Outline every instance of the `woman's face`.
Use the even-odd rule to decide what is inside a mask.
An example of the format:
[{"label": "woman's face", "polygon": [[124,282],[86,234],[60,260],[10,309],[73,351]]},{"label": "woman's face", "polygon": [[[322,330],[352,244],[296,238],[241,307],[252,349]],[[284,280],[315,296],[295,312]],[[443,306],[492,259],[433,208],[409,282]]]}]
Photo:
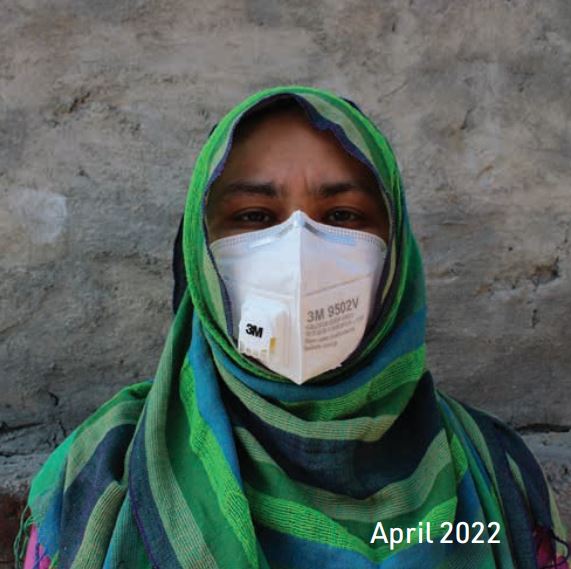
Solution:
[{"label": "woman's face", "polygon": [[234,143],[221,175],[212,186],[208,198],[206,212],[207,227],[210,241],[242,233],[266,228],[283,222],[296,210],[301,210],[317,222],[372,233],[387,241],[389,225],[384,203],[375,178],[366,166],[348,154],[340,145],[332,133],[318,131],[311,126],[301,111],[289,110],[268,115]]}]

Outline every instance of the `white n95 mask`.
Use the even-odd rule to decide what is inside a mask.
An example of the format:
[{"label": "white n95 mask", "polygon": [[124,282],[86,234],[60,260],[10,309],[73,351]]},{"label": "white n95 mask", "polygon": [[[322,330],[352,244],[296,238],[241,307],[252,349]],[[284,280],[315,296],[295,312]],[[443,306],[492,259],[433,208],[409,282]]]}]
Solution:
[{"label": "white n95 mask", "polygon": [[370,233],[332,226],[316,222],[298,209],[283,223],[265,229],[219,239],[210,244],[214,259],[228,292],[232,310],[233,334],[240,352],[253,357],[275,372],[298,384],[340,365],[355,349],[363,337],[371,312],[386,254],[386,247],[382,239]]}]

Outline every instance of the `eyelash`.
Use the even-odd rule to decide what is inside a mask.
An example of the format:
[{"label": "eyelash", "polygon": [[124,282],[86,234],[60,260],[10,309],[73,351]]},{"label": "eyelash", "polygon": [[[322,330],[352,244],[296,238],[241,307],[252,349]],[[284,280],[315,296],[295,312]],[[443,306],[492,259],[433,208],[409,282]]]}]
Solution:
[{"label": "eyelash", "polygon": [[349,223],[363,220],[363,215],[348,209],[339,208],[328,213],[325,217],[327,220],[331,216],[339,213],[348,214],[352,217],[350,219],[346,219],[339,221],[338,219],[336,223]]},{"label": "eyelash", "polygon": [[[322,221],[324,223],[334,225],[339,225],[345,223],[353,223],[361,221],[365,218],[363,215],[351,210],[344,208],[340,208],[327,212]],[[275,216],[267,211],[261,210],[255,210],[245,211],[235,215],[234,218],[235,222],[255,225],[268,225],[275,221]],[[349,214],[349,219],[335,220],[331,219],[332,215],[339,214]],[[247,218],[254,215],[257,219]],[[260,215],[264,217],[264,219],[260,219]]]},{"label": "eyelash", "polygon": [[[273,216],[267,212],[262,210],[250,210],[238,214],[233,218],[238,222],[256,224],[261,224],[265,223],[266,224],[271,222]],[[244,219],[245,217],[251,215],[264,215],[267,219],[263,221],[259,220]]]}]

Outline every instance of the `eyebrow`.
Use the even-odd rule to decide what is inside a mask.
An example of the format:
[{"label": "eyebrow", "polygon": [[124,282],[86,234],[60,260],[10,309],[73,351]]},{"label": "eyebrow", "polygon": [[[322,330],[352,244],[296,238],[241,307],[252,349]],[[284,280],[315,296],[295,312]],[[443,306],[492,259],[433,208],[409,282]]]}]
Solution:
[{"label": "eyebrow", "polygon": [[328,184],[322,184],[317,190],[317,196],[325,198],[330,197],[347,192],[354,191],[359,191],[374,196],[380,197],[380,192],[378,188],[370,186],[369,184],[363,184],[356,181],[342,181]]},{"label": "eyebrow", "polygon": [[[263,196],[272,198],[276,198],[283,194],[283,188],[280,188],[271,182],[260,182],[238,181],[227,184],[218,191],[218,199],[223,200],[227,199],[233,196],[242,194]],[[356,181],[348,181],[325,183],[311,192],[321,198],[329,198],[346,192],[357,191],[378,197],[381,193],[379,189],[368,184],[362,184]]]}]

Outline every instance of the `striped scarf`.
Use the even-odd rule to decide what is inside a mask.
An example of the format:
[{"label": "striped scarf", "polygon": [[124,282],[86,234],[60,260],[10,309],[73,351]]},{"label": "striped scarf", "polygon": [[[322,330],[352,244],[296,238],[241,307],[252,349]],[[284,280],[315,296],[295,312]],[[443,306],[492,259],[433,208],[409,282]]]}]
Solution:
[{"label": "striped scarf", "polygon": [[[189,189],[184,218],[183,249],[188,287],[177,310],[153,381],[128,386],[83,423],[55,451],[32,483],[26,527],[34,523],[43,555],[61,568],[265,568],[328,569],[537,567],[532,531],[539,526],[551,535],[557,556],[565,552],[554,536],[565,536],[550,490],[537,463],[516,434],[500,422],[437,391],[425,361],[426,300],[421,257],[409,223],[400,175],[393,152],[383,135],[355,105],[328,92],[291,85],[258,92],[231,110],[214,129],[197,159]],[[373,324],[356,353],[343,365],[300,387],[260,366],[237,351],[231,334],[229,298],[216,270],[204,232],[205,193],[222,170],[237,122],[260,102],[281,96],[295,97],[316,129],[332,131],[344,149],[374,171],[389,207],[390,235]]]}]

